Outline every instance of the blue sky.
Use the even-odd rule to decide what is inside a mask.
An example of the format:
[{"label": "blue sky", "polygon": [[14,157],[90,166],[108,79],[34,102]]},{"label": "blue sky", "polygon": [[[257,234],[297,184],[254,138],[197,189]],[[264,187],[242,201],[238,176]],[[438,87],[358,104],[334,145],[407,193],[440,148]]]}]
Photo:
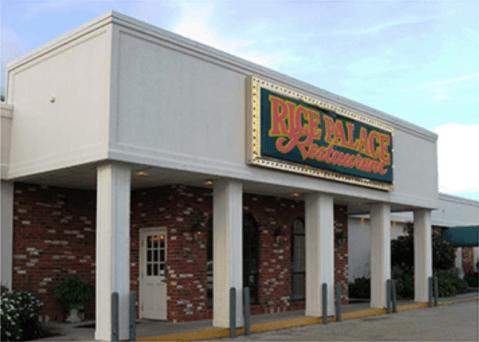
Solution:
[{"label": "blue sky", "polygon": [[6,63],[111,10],[117,11],[214,47],[398,117],[438,133],[439,191],[479,200],[479,36],[479,0],[429,1],[259,1],[94,1],[45,1],[1,0],[1,85],[4,92]]}]

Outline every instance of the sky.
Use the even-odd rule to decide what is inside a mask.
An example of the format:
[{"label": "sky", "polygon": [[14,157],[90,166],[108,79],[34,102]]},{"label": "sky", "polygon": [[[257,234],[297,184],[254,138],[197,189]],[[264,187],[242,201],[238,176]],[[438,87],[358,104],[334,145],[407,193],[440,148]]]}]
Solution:
[{"label": "sky", "polygon": [[6,65],[16,58],[109,11],[114,10],[237,56],[379,110],[435,132],[439,135],[438,146],[439,191],[479,201],[479,0],[355,1],[270,1],[266,0],[206,1],[134,1],[94,0],[88,1],[0,0],[1,60],[1,90],[4,94]]}]

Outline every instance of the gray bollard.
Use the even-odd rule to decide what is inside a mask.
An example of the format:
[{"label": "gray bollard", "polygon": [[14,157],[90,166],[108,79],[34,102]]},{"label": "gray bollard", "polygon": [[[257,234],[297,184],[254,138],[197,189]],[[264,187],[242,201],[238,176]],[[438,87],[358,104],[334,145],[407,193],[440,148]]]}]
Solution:
[{"label": "gray bollard", "polygon": [[326,325],[328,324],[328,319],[327,307],[328,309],[327,302],[327,285],[328,284],[324,283],[322,285],[322,310],[323,324]]},{"label": "gray bollard", "polygon": [[234,288],[230,288],[230,335],[231,339],[236,337],[236,289]]},{"label": "gray bollard", "polygon": [[433,284],[433,279],[432,277],[428,277],[428,306],[431,307],[433,306],[433,294],[432,296],[433,290],[432,291]]},{"label": "gray bollard", "polygon": [[438,306],[438,299],[439,295],[438,284],[438,278],[436,275],[434,278],[434,305],[437,306]]},{"label": "gray bollard", "polygon": [[397,300],[396,287],[396,283],[393,279],[391,283],[392,287],[392,309],[393,313],[397,313]]},{"label": "gray bollard", "polygon": [[131,341],[135,341],[136,339],[136,294],[133,290],[132,292],[131,290],[129,300],[130,298],[130,303],[129,308],[130,312],[129,319],[130,317],[129,330],[129,340]]},{"label": "gray bollard", "polygon": [[244,308],[245,316],[244,320],[245,328],[245,335],[249,335],[251,334],[250,327],[250,291],[249,287],[245,287],[247,288],[244,288]]},{"label": "gray bollard", "polygon": [[341,322],[342,321],[341,314],[341,283],[337,283],[336,286],[336,320],[337,322]]},{"label": "gray bollard", "polygon": [[117,292],[113,292],[111,296],[111,308],[112,324],[111,328],[112,336],[112,341],[119,341],[119,295]]},{"label": "gray bollard", "polygon": [[387,281],[386,293],[387,307],[387,313],[390,314],[391,314],[391,281],[389,278]]}]

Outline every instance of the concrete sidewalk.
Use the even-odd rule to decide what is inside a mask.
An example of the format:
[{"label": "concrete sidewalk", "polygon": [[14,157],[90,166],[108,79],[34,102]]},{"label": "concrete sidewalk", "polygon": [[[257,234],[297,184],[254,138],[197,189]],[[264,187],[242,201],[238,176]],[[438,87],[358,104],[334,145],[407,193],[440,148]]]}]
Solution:
[{"label": "concrete sidewalk", "polygon": [[[229,337],[229,329],[223,328],[213,328],[211,320],[183,323],[169,323],[142,319],[137,322],[137,341],[189,341],[225,337]],[[304,317],[304,311],[293,311],[280,313],[257,315],[251,316],[251,329],[252,333],[319,324],[323,321],[319,317]],[[44,323],[46,328],[57,334],[57,336],[36,340],[40,341],[94,341],[94,321],[87,321],[75,324],[52,322]],[[386,309],[370,309],[368,302],[356,304],[350,304],[342,307],[342,316],[343,320],[386,314]],[[440,305],[444,305],[478,300],[478,293],[471,293],[447,298],[439,298]],[[427,303],[415,303],[411,301],[398,301],[398,311],[404,311],[427,307]],[[244,327],[236,330],[238,335],[244,334]],[[334,321],[335,317],[328,317],[329,321]]]}]

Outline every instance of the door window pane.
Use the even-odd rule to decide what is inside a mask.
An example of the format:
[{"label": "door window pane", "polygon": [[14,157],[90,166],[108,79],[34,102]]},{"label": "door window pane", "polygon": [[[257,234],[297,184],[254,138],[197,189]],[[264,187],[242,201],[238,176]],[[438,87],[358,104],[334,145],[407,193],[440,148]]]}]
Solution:
[{"label": "door window pane", "polygon": [[149,250],[147,252],[147,262],[151,262],[152,260],[152,252],[153,251]]},{"label": "door window pane", "polygon": [[160,251],[160,260],[158,261],[163,262],[165,261],[165,250],[163,249],[161,250]]}]

